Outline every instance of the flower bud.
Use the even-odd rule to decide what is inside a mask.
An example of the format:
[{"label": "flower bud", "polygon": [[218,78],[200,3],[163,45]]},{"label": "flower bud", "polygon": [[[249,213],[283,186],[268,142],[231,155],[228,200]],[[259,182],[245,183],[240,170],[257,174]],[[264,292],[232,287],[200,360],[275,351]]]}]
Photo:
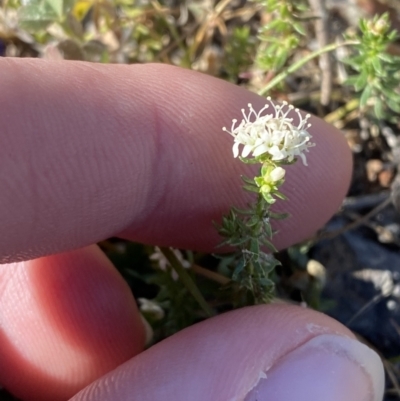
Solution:
[{"label": "flower bud", "polygon": [[372,21],[368,21],[368,29],[373,35],[378,36],[384,35],[390,28],[390,24],[388,20],[387,15],[385,17],[385,15],[380,18]]},{"label": "flower bud", "polygon": [[271,171],[270,176],[272,182],[276,182],[284,178],[286,171],[281,167],[276,167]]}]

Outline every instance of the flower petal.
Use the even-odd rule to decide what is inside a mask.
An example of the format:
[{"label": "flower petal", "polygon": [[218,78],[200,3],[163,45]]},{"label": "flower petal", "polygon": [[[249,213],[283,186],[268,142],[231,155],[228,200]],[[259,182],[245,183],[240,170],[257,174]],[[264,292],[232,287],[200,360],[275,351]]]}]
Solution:
[{"label": "flower petal", "polygon": [[253,148],[253,146],[246,144],[243,149],[242,152],[242,157],[247,157],[249,155]]},{"label": "flower petal", "polygon": [[253,156],[255,157],[260,156],[260,155],[265,153],[268,152],[269,148],[265,143],[256,147],[253,152]]},{"label": "flower petal", "polygon": [[239,147],[240,143],[239,142],[235,142],[233,146],[233,152],[234,158],[237,158],[239,154]]}]

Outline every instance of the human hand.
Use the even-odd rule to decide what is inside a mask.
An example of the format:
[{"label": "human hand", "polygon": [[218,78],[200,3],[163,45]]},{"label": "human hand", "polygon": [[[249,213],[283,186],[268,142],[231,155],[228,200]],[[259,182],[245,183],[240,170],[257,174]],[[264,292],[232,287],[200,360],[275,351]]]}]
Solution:
[{"label": "human hand", "polygon": [[[330,318],[309,310],[287,306],[267,306],[248,308],[222,315],[192,327],[143,352],[144,330],[133,299],[125,283],[94,243],[114,235],[145,243],[210,251],[219,241],[212,223],[234,204],[247,202],[238,178],[244,166],[231,156],[231,139],[221,130],[243,106],[250,102],[256,107],[263,106],[263,99],[243,89],[198,73],[161,65],[121,66],[2,58],[0,82],[0,222],[2,228],[0,246],[1,273],[0,300],[0,383],[26,401],[65,400],[106,372],[110,372],[74,397],[73,401],[173,400],[178,401],[272,400],[379,401],[382,395],[382,369],[378,357],[356,341],[348,330]],[[317,145],[309,155],[307,169],[299,163],[289,169],[284,190],[289,199],[284,205],[291,218],[279,222],[279,234],[274,238],[277,246],[282,248],[306,238],[327,221],[340,204],[349,183],[351,160],[345,141],[334,128],[314,118],[310,130]],[[246,395],[261,377],[259,394]]]}]

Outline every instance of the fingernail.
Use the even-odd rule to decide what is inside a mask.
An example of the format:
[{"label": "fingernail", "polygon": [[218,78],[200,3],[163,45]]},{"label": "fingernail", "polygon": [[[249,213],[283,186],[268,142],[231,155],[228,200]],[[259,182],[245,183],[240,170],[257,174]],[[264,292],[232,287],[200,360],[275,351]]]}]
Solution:
[{"label": "fingernail", "polygon": [[281,359],[268,372],[261,372],[260,377],[263,377],[247,395],[244,401],[311,401],[315,400],[322,401],[382,401],[384,389],[384,374],[382,362],[377,354],[365,345],[356,340],[336,335],[327,334],[315,337]]}]

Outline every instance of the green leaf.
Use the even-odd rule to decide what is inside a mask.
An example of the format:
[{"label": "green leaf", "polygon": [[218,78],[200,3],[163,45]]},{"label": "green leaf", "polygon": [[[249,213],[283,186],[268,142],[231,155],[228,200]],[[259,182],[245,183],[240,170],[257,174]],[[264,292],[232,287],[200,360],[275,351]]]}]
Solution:
[{"label": "green leaf", "polygon": [[30,32],[34,32],[39,30],[44,29],[58,18],[57,15],[51,7],[46,3],[33,2],[28,5],[20,8],[18,14],[19,24],[20,28],[24,29]]},{"label": "green leaf", "polygon": [[262,238],[261,240],[262,244],[263,244],[269,248],[273,253],[276,252],[277,252],[277,250],[273,244],[268,240],[266,238]]},{"label": "green leaf", "polygon": [[387,39],[389,43],[399,39],[399,36],[396,30],[393,30],[387,35]]},{"label": "green leaf", "polygon": [[271,225],[269,223],[265,223],[264,226],[265,235],[269,238],[272,238],[273,234]]},{"label": "green leaf", "polygon": [[306,35],[306,31],[304,25],[301,23],[296,22],[294,23],[293,24],[293,29],[300,34],[304,36]]},{"label": "green leaf", "polygon": [[261,278],[260,280],[259,278],[259,282],[263,287],[270,288],[275,286],[275,285],[273,281],[267,278]]},{"label": "green leaf", "polygon": [[259,188],[257,186],[253,185],[244,185],[243,187],[246,191],[259,193]]},{"label": "green leaf", "polygon": [[361,19],[359,23],[359,26],[362,33],[368,33],[367,20],[365,19]]},{"label": "green leaf", "polygon": [[59,18],[62,17],[63,13],[63,0],[46,0],[46,2],[49,6],[55,13]]},{"label": "green leaf", "polygon": [[288,52],[286,51],[282,51],[281,54],[277,54],[274,60],[274,66],[275,70],[278,70],[282,68],[285,64],[289,56]]},{"label": "green leaf", "polygon": [[[340,61],[343,63],[343,64],[352,66],[354,63],[354,59],[353,57],[349,57],[351,58],[347,58]],[[351,77],[349,77],[346,82],[349,80],[356,78],[353,76]]]},{"label": "green leaf", "polygon": [[369,85],[367,85],[363,91],[360,98],[360,108],[363,108],[366,104],[368,100],[369,100],[371,96],[373,91],[373,87]]},{"label": "green leaf", "polygon": [[379,119],[384,119],[385,116],[384,107],[382,100],[378,98],[376,98],[376,101],[374,106],[374,110],[375,116]]},{"label": "green leaf", "polygon": [[254,185],[254,179],[251,179],[245,176],[241,176],[241,178],[245,183],[250,185]]},{"label": "green leaf", "polygon": [[241,209],[236,207],[232,207],[232,210],[237,213],[239,214],[246,215],[252,215],[253,213],[253,211],[248,209]]},{"label": "green leaf", "polygon": [[261,220],[257,217],[259,216],[252,216],[249,220],[246,225],[249,227],[252,227],[257,225],[260,221]]},{"label": "green leaf", "polygon": [[247,242],[247,239],[245,238],[236,238],[234,239],[230,239],[226,241],[226,243],[234,247],[240,246],[241,245]]},{"label": "green leaf", "polygon": [[393,102],[395,102],[400,103],[400,94],[397,93],[393,91],[393,88],[388,89],[386,88],[381,88],[381,92],[383,93],[385,97]]},{"label": "green leaf", "polygon": [[353,86],[354,87],[357,81],[358,77],[359,76],[353,75],[355,76],[351,76],[345,80],[344,85],[351,86]]},{"label": "green leaf", "polygon": [[288,218],[291,215],[288,213],[278,213],[269,211],[268,213],[269,217],[273,219],[280,220]]},{"label": "green leaf", "polygon": [[275,190],[274,195],[283,200],[287,200],[288,198],[282,193],[278,191],[276,191]]},{"label": "green leaf", "polygon": [[260,251],[259,247],[259,243],[258,240],[254,239],[251,239],[250,243],[250,247],[249,250],[253,253],[257,255],[258,255]]},{"label": "green leaf", "polygon": [[378,55],[379,59],[380,59],[385,62],[389,63],[393,63],[395,60],[393,56],[386,53],[381,53]]},{"label": "green leaf", "polygon": [[376,75],[382,76],[384,73],[383,67],[381,61],[378,57],[373,57],[371,61],[375,71],[378,74]]},{"label": "green leaf", "polygon": [[300,3],[301,2],[297,2],[297,4],[293,2],[293,6],[294,4],[295,6],[298,11],[302,11],[303,12],[308,11],[310,10],[308,6],[308,5]]},{"label": "green leaf", "polygon": [[264,178],[262,177],[255,177],[254,180],[257,185],[257,188],[261,187],[264,183]]},{"label": "green leaf", "polygon": [[363,89],[364,89],[367,84],[368,80],[368,75],[366,72],[362,72],[358,77],[354,85],[354,87],[357,92]]},{"label": "green leaf", "polygon": [[235,268],[232,275],[232,280],[237,281],[239,275],[243,270],[246,264],[244,258],[241,258]]},{"label": "green leaf", "polygon": [[399,102],[391,101],[393,100],[389,100],[388,99],[387,104],[389,108],[397,113],[400,113],[400,104]]},{"label": "green leaf", "polygon": [[272,204],[276,201],[270,193],[267,193],[263,192],[262,195],[265,200],[268,204]]}]

